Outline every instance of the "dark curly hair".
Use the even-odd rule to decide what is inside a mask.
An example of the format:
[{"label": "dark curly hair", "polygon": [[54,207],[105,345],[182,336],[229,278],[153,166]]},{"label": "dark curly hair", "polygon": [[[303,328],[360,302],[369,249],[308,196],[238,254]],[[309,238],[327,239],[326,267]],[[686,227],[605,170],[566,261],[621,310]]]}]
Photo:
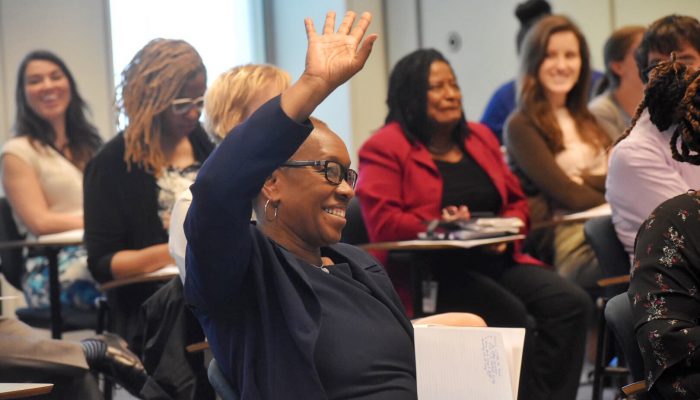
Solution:
[{"label": "dark curly hair", "polygon": [[66,111],[65,121],[66,125],[67,144],[74,164],[82,169],[87,162],[102,144],[102,140],[94,126],[86,119],[86,113],[89,109],[79,93],[73,76],[61,58],[49,51],[43,50],[37,50],[29,53],[23,58],[18,69],[17,82],[15,93],[16,105],[16,114],[14,128],[17,136],[28,136],[32,143],[39,143],[53,148],[56,134],[51,124],[34,112],[28,103],[25,91],[25,76],[28,65],[33,61],[40,60],[50,62],[58,66],[69,82],[71,99]]},{"label": "dark curly hair", "polygon": [[[433,62],[440,61],[450,65],[443,55],[435,49],[419,49],[403,57],[394,67],[389,78],[388,95],[386,100],[389,110],[384,123],[398,122],[408,140],[412,143],[418,141],[427,147],[431,144],[433,123],[427,115],[427,95],[429,88],[429,82],[430,68]],[[457,144],[464,140],[469,132],[463,112],[462,117],[453,134],[453,139]]]}]

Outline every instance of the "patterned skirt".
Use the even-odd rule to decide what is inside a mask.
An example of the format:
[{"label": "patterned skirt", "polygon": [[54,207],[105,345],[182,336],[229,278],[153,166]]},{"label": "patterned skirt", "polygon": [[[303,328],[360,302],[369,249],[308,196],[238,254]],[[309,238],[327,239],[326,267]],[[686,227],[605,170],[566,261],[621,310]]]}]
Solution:
[{"label": "patterned skirt", "polygon": [[[59,276],[59,281],[61,288],[60,298],[62,305],[87,310],[96,308],[95,301],[101,294],[87,267],[87,253],[84,246],[69,246],[61,249],[58,254]],[[27,271],[23,280],[23,290],[28,306],[35,308],[44,308],[50,306],[49,293],[49,264],[47,256],[40,255],[26,257],[25,262]]]}]

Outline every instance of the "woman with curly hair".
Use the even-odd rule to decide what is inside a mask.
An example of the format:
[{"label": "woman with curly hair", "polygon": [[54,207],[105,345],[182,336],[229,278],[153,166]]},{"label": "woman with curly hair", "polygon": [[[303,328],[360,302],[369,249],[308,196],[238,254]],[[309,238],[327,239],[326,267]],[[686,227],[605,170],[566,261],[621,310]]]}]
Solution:
[{"label": "woman with curly hair", "polygon": [[[6,142],[2,149],[2,181],[3,189],[13,209],[19,230],[32,236],[38,236],[83,228],[83,200],[82,196],[83,172],[86,164],[102,143],[96,129],[85,117],[87,106],[78,91],[75,80],[65,64],[58,56],[48,51],[40,50],[27,54],[20,65],[17,78],[16,99],[15,137]],[[94,308],[94,300],[99,294],[94,281],[87,268],[86,251],[81,245],[63,248],[59,254],[59,278],[61,285],[61,302],[65,305],[85,309]],[[48,259],[44,256],[33,256],[26,259],[27,272],[23,280],[23,290],[28,304],[33,307],[48,307]]]},{"label": "woman with curly hair", "polygon": [[[697,320],[700,310],[700,219],[700,195],[695,188],[688,188],[687,192],[665,201],[653,211],[640,228],[636,241],[630,286],[627,293],[633,308],[636,338],[642,353],[648,389],[652,398],[694,399],[700,397],[700,366],[696,349],[700,346],[700,327]],[[700,164],[700,72],[672,57],[671,61],[661,62],[650,74],[650,79],[645,91],[645,97],[632,123],[637,122],[644,109],[648,110],[648,117],[659,130],[669,133],[671,154],[674,160],[689,163],[696,166]]]},{"label": "woman with curly hair", "polygon": [[[168,252],[167,241],[171,209],[176,197],[191,184],[201,165],[213,148],[213,144],[199,124],[206,84],[206,71],[198,52],[184,40],[154,39],[137,53],[122,73],[121,94],[118,105],[127,121],[126,129],[108,142],[87,167],[85,181],[85,237],[88,253],[88,266],[97,280],[103,282],[150,272],[174,263]],[[156,290],[157,284],[138,284],[110,291],[107,296],[112,306],[114,329],[131,341],[136,329],[137,312],[142,302]]]}]

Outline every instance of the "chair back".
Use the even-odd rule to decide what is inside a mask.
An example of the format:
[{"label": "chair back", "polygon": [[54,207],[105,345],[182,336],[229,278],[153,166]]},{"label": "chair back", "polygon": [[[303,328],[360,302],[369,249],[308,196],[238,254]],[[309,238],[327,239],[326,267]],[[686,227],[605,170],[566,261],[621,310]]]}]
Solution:
[{"label": "chair back", "polygon": [[[585,222],[584,227],[584,234],[587,242],[594,251],[604,278],[624,275],[628,275],[630,271],[630,264],[629,257],[622,244],[619,240],[615,231],[611,216],[603,216],[593,218]],[[626,290],[627,284],[622,285],[617,285],[607,290],[608,297],[618,294],[623,290]]]},{"label": "chair back", "polygon": [[[11,285],[20,290],[22,286],[22,280],[25,270],[25,266],[23,254],[21,248],[0,250],[0,270]],[[0,196],[0,242],[8,241],[23,240],[24,238],[19,232],[14,220],[11,207],[8,199]]]},{"label": "chair back", "polygon": [[216,360],[212,358],[207,371],[208,378],[217,395],[224,400],[238,400],[239,396],[230,384],[220,369]]},{"label": "chair back", "polygon": [[365,224],[362,215],[359,200],[357,197],[353,197],[349,203],[346,212],[346,224],[341,234],[341,242],[354,245],[359,245],[369,243],[369,239]]}]

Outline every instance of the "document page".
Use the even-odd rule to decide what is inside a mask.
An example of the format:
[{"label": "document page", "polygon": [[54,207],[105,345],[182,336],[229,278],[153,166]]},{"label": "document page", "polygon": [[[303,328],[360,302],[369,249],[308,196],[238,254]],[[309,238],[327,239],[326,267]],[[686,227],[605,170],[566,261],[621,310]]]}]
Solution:
[{"label": "document page", "polygon": [[517,394],[525,330],[521,328],[481,328],[420,325],[414,327],[415,337],[418,395],[421,400],[477,399],[482,400],[517,400]]}]

